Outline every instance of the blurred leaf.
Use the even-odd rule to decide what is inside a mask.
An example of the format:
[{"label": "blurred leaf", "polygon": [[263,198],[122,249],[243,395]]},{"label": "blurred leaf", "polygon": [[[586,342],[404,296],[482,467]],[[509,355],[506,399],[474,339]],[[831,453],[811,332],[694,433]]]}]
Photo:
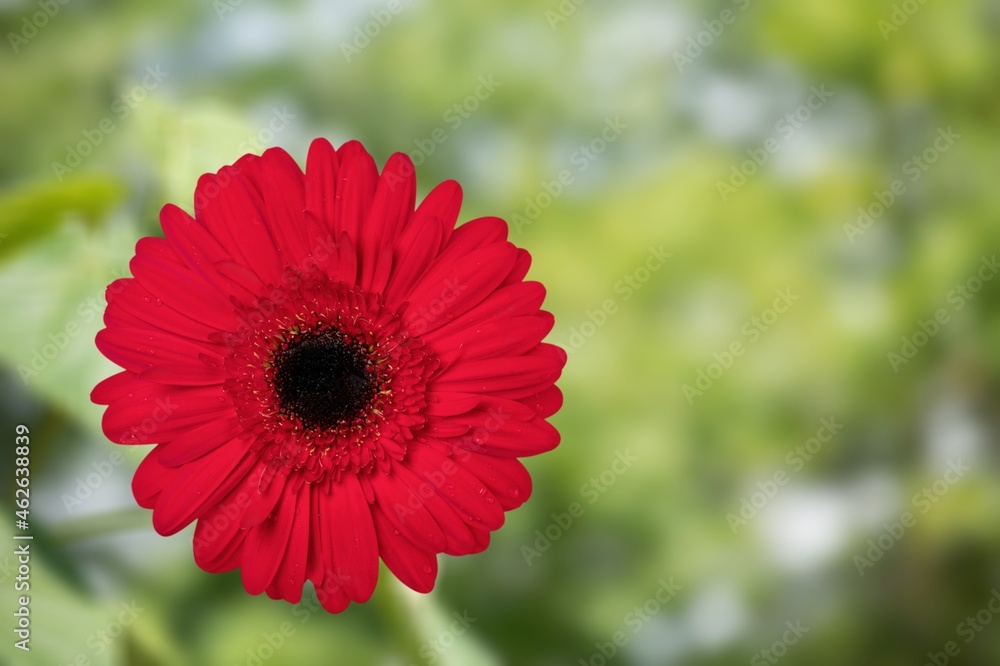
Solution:
[{"label": "blurred leaf", "polygon": [[268,118],[262,118],[260,127],[238,111],[220,103],[204,103],[179,109],[150,100],[135,121],[133,141],[142,146],[164,187],[164,201],[173,203],[191,212],[195,188],[200,176],[206,173],[213,173],[247,153],[261,153],[266,148],[280,143],[269,130],[263,137],[272,136],[272,144],[263,142],[260,132],[267,127]]},{"label": "blurred leaf", "polygon": [[[5,583],[5,593],[0,600],[0,610],[6,618],[11,618],[18,607],[18,598],[23,595],[29,597],[30,625],[30,653],[13,647],[14,640],[9,632],[0,653],[7,656],[0,661],[11,666],[36,666],[40,664],[79,664],[81,654],[91,666],[118,666],[124,664],[117,656],[112,643],[106,643],[99,633],[113,623],[119,608],[111,608],[75,590],[59,576],[39,554],[35,541],[14,541],[12,527],[6,516],[0,523],[0,538],[9,544],[15,544],[11,549],[27,544],[29,549],[30,589],[14,593],[12,580],[18,564],[15,555],[6,556],[8,561],[0,560],[5,570],[3,576],[11,579]],[[9,574],[6,563],[12,563]]]},{"label": "blurred leaf", "polygon": [[88,175],[75,177],[64,182],[36,181],[0,194],[0,258],[8,256],[21,244],[44,236],[69,218],[78,219],[90,224],[101,220],[122,201],[125,191],[123,183],[113,176]]},{"label": "blurred leaf", "polygon": [[80,225],[71,225],[23,249],[0,267],[0,292],[4,311],[18,314],[4,318],[0,324],[0,338],[6,342],[0,348],[0,360],[10,365],[26,387],[80,421],[98,428],[101,411],[89,401],[90,390],[98,381],[114,372],[116,367],[99,354],[94,344],[94,337],[102,325],[105,289],[111,281],[125,274],[137,235],[130,227],[101,228],[89,230]]}]

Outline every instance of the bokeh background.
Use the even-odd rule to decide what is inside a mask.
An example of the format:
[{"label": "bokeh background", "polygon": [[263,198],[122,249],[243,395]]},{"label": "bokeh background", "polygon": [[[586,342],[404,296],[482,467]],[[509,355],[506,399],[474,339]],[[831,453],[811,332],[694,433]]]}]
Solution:
[{"label": "bokeh background", "polygon": [[[12,545],[14,423],[31,427],[32,652],[13,649],[14,546],[0,548],[3,664],[198,665],[454,664],[459,665],[1000,664],[1000,457],[997,450],[1000,391],[1000,286],[995,259],[1000,239],[1000,85],[1000,5],[989,0],[693,1],[616,0],[339,2],[6,0],[0,4],[0,327],[3,538]],[[422,194],[446,177],[460,180],[466,193],[462,220],[493,213],[511,220],[511,240],[530,251],[558,324],[549,339],[568,348],[559,449],[528,462],[536,490],[479,556],[443,558],[439,586],[427,597],[404,591],[383,575],[373,601],[334,617],[318,611],[311,592],[299,607],[244,594],[238,573],[213,577],[194,566],[190,530],[164,540],[129,494],[130,475],[145,451],[107,443],[89,389],[114,369],[94,348],[106,283],[124,274],[137,238],[158,233],[157,211],[167,201],[190,209],[196,178],[247,153],[281,145],[303,162],[310,139],[323,135],[335,143],[361,138],[381,165],[394,150],[412,153]]]}]

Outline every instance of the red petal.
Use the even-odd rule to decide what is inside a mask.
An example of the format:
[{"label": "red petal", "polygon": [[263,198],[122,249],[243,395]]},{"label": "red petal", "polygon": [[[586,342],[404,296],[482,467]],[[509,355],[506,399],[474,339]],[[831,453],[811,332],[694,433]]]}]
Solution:
[{"label": "red petal", "polygon": [[293,522],[287,550],[271,586],[268,590],[268,595],[275,599],[282,598],[294,604],[300,601],[306,576],[307,559],[310,546],[313,539],[310,533],[310,501],[312,493],[309,484],[303,484],[298,492]]},{"label": "red petal", "polygon": [[378,570],[378,547],[370,508],[365,498],[360,484],[354,475],[345,475],[338,484],[334,485],[328,500],[332,515],[326,519],[337,521],[329,526],[331,544],[334,556],[334,571],[348,596],[358,603],[368,601],[375,588]]},{"label": "red petal", "polygon": [[441,552],[446,547],[446,539],[440,527],[424,506],[419,496],[397,477],[384,474],[377,474],[370,477],[376,498],[376,506],[380,507],[389,521],[411,541],[435,552]]},{"label": "red petal", "polygon": [[506,286],[522,282],[527,273],[530,268],[531,261],[531,257],[529,252],[523,248],[519,248],[516,262],[510,273],[503,282],[503,286]]},{"label": "red petal", "polygon": [[328,612],[338,613],[344,610],[351,601],[343,589],[344,579],[335,573],[331,531],[337,526],[333,523],[337,517],[333,514],[329,494],[316,487],[312,487],[312,509],[311,534],[315,536],[315,541],[310,548],[307,565],[307,577],[313,581],[319,602]]},{"label": "red petal", "polygon": [[240,529],[238,518],[245,506],[246,492],[242,484],[232,490],[224,500],[208,510],[198,519],[193,542],[193,552],[196,563],[204,570],[210,572],[218,572],[227,571],[236,567],[229,564],[241,553],[247,531]]},{"label": "red petal", "polygon": [[428,593],[433,589],[438,570],[438,565],[436,555],[418,547],[402,536],[381,510],[376,507],[373,511],[373,518],[378,539],[380,555],[392,573],[403,583],[415,591],[422,593]]},{"label": "red petal", "polygon": [[244,428],[235,414],[231,412],[228,416],[214,419],[200,426],[191,428],[176,438],[164,444],[161,448],[160,460],[166,467],[175,467],[185,464],[211,452],[223,444],[231,440],[242,432]]},{"label": "red petal", "polygon": [[475,538],[472,534],[469,527],[463,519],[459,517],[454,508],[437,493],[433,485],[423,480],[404,465],[396,465],[392,469],[399,479],[416,495],[420,498],[422,503],[441,528],[446,537],[447,543],[444,552],[454,555],[472,553],[476,546]]},{"label": "red petal", "polygon": [[499,318],[492,322],[463,329],[456,327],[447,327],[447,332],[443,334],[442,329],[428,333],[423,339],[435,352],[444,365],[448,365],[457,358],[467,361],[498,357],[508,357],[519,356],[530,351],[538,345],[551,330],[554,325],[554,317],[549,313],[541,311],[538,315],[507,318]]},{"label": "red petal", "polygon": [[440,256],[444,261],[453,261],[475,249],[491,244],[506,241],[508,232],[508,227],[505,221],[496,217],[480,217],[472,220],[458,227],[450,237],[443,249]]},{"label": "red petal", "polygon": [[538,282],[526,282],[500,288],[487,297],[484,301],[463,315],[441,326],[435,333],[439,336],[455,334],[460,335],[459,331],[472,331],[476,327],[488,324],[499,319],[503,320],[514,317],[536,315],[545,297],[545,288]]},{"label": "red petal", "polygon": [[169,333],[201,341],[207,340],[221,329],[196,320],[193,315],[179,310],[155,296],[133,278],[115,280],[108,288],[106,296],[109,304],[104,317],[105,323],[110,326],[120,323],[135,326],[151,325]]},{"label": "red petal", "polygon": [[406,299],[409,303],[400,315],[412,334],[423,335],[457,318],[478,304],[495,291],[516,258],[515,247],[508,243],[498,243],[471,252],[453,261],[443,262],[440,257],[427,272],[419,278]]},{"label": "red petal", "polygon": [[[151,385],[144,382],[136,384],[135,399],[117,400],[109,405],[102,418],[102,427],[105,435],[112,441],[123,444],[143,444],[165,442],[176,438],[191,429],[216,418],[222,410],[218,408],[196,412],[186,412],[179,407],[177,403],[172,403],[169,394],[165,399],[152,392],[144,393],[140,392]],[[184,395],[180,391],[177,396]]]},{"label": "red petal", "polygon": [[260,166],[263,177],[262,188],[266,211],[265,219],[284,259],[285,266],[298,266],[311,252],[305,229],[305,186],[303,173],[290,155],[281,148],[270,148],[261,155]]},{"label": "red petal", "polygon": [[309,148],[305,178],[305,207],[315,218],[321,222],[327,233],[332,234],[338,227],[336,220],[336,191],[339,169],[339,159],[333,147],[328,140],[320,138],[313,141]]},{"label": "red petal", "polygon": [[160,495],[180,474],[179,470],[166,469],[158,461],[158,447],[152,450],[140,463],[133,477],[131,485],[133,494],[138,504],[143,508],[152,509]]},{"label": "red petal", "polygon": [[[274,516],[258,524],[249,530],[242,556],[242,578],[244,586],[248,593],[256,595],[264,591],[272,582],[278,571],[287,549],[294,522],[297,503],[297,493],[285,493],[275,511]],[[304,485],[299,492],[308,493]]]},{"label": "red petal", "polygon": [[202,366],[174,364],[164,364],[155,366],[140,373],[139,377],[146,381],[161,384],[183,386],[207,386],[220,385],[226,380],[226,373],[220,368],[214,368],[206,365]]},{"label": "red petal", "polygon": [[368,288],[373,293],[382,294],[387,286],[389,278],[392,272],[392,255],[389,251],[384,251],[376,258],[376,267]]},{"label": "red petal", "polygon": [[514,458],[502,458],[475,453],[456,453],[455,457],[473,474],[489,487],[505,511],[515,509],[524,503],[531,496],[532,484],[530,475],[522,463]]},{"label": "red petal", "polygon": [[199,179],[195,199],[196,217],[229,252],[244,265],[254,270],[265,284],[275,284],[279,282],[283,267],[273,239],[264,220],[264,213],[258,200],[258,195],[250,190],[250,186],[240,172],[248,167],[249,161],[237,162],[241,166],[226,167],[219,171],[218,176],[208,174]]},{"label": "red petal", "polygon": [[534,395],[522,398],[521,402],[535,411],[538,416],[542,418],[546,418],[556,413],[561,407],[563,403],[563,396],[561,391],[557,386],[553,385]]},{"label": "red petal", "polygon": [[354,284],[357,278],[357,255],[353,239],[345,232],[343,232],[336,247],[338,254],[337,260],[327,267],[328,276],[335,281],[341,281],[347,284]]},{"label": "red petal", "polygon": [[441,244],[442,228],[438,220],[432,219],[423,224],[411,223],[404,230],[395,250],[394,268],[385,291],[385,302],[388,307],[395,308],[406,298],[414,283],[433,261]]},{"label": "red petal", "polygon": [[317,598],[323,608],[327,611],[335,614],[344,611],[350,602],[350,599],[342,588],[337,584],[337,580],[330,574],[322,580],[320,584],[316,586],[316,590]]},{"label": "red petal", "polygon": [[91,393],[91,401],[96,404],[107,405],[116,400],[126,397],[130,392],[134,392],[139,381],[136,374],[128,371],[124,371],[106,378],[97,384]]},{"label": "red petal", "polygon": [[433,382],[433,389],[437,391],[469,393],[500,393],[507,397],[520,397],[534,394],[557,380],[564,364],[557,359],[549,358],[539,355],[508,358],[500,358],[459,363],[454,364]]},{"label": "red petal", "polygon": [[425,411],[428,415],[439,416],[450,416],[464,413],[476,408],[480,403],[482,396],[476,394],[436,392],[428,391],[426,395],[427,404]]},{"label": "red petal", "polygon": [[252,456],[245,455],[249,442],[244,438],[235,438],[207,455],[181,468],[181,473],[172,484],[160,494],[153,512],[153,526],[160,535],[167,536],[177,532],[203,513],[206,506],[210,507],[243,479],[254,461]]},{"label": "red petal", "polygon": [[272,514],[281,501],[288,478],[287,474],[273,467],[274,463],[271,463],[267,466],[262,468],[256,485],[251,494],[250,504],[241,517],[241,528],[251,528],[270,518]]},{"label": "red petal", "polygon": [[362,226],[367,219],[375,192],[378,174],[374,160],[359,142],[351,141],[344,144],[338,152],[340,167],[338,175],[335,218],[337,225],[335,232],[346,232],[357,245]]},{"label": "red petal", "polygon": [[359,256],[361,271],[359,287],[381,294],[383,285],[376,284],[376,269],[382,257],[387,257],[391,261],[392,255],[386,249],[394,247],[406,221],[414,211],[415,193],[416,187],[413,163],[405,153],[394,153],[386,163],[378,182],[368,217],[361,230],[359,244]]},{"label": "red petal", "polygon": [[480,480],[465,470],[460,462],[442,455],[429,446],[414,446],[408,451],[406,464],[458,510],[458,514],[472,526],[492,530],[500,529],[504,522],[504,513],[493,495]]},{"label": "red petal", "polygon": [[96,346],[110,360],[123,368],[137,373],[162,363],[184,364],[197,363],[201,353],[221,361],[225,353],[223,347],[204,342],[197,342],[152,329],[139,329],[116,326],[103,329],[96,335]]},{"label": "red petal", "polygon": [[[215,289],[187,269],[168,264],[137,249],[137,255],[130,261],[130,268],[137,281],[150,292],[152,296],[174,309],[196,318],[217,329],[228,330],[235,322],[235,316],[230,303]],[[155,301],[146,305],[146,309],[152,309],[158,305]],[[197,294],[197,298],[193,298],[192,294]]]},{"label": "red petal", "polygon": [[463,196],[461,186],[455,180],[448,180],[441,183],[431,190],[417,208],[410,220],[409,224],[423,229],[428,224],[437,224],[441,231],[439,248],[435,251],[436,255],[447,243],[453,234],[460,210]]},{"label": "red petal", "polygon": [[537,418],[528,423],[518,422],[511,422],[502,429],[485,436],[478,447],[485,453],[500,456],[512,456],[521,457],[537,455],[551,450],[557,447],[560,441],[560,434],[556,428],[543,419]]},{"label": "red petal", "polygon": [[167,204],[161,211],[160,217],[165,236],[179,259],[202,277],[205,281],[214,285],[224,294],[231,294],[234,290],[245,299],[251,298],[258,292],[248,291],[239,283],[235,283],[224,275],[220,274],[216,267],[220,263],[232,263],[232,257],[205,228],[184,212],[172,204]]}]

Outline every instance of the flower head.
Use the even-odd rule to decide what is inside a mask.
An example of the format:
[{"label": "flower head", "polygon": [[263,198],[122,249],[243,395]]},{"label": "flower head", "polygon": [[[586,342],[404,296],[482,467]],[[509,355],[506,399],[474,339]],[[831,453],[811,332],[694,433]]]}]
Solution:
[{"label": "flower head", "polygon": [[405,154],[392,155],[380,175],[372,158],[357,141],[335,149],[323,138],[312,143],[304,173],[281,148],[250,156],[198,180],[193,217],[169,203],[160,212],[164,238],[141,238],[130,266],[133,276],[110,284],[104,329],[96,336],[99,350],[123,369],[94,388],[92,401],[107,406],[102,423],[106,437],[120,444],[156,444],[137,469],[132,486],[138,504],[152,510],[154,529],[169,536],[195,521],[194,557],[210,573],[240,569],[247,592],[299,602],[306,579],[313,582],[322,605],[333,613],[370,598],[376,584],[379,557],[404,584],[423,593],[434,587],[438,553],[460,555],[482,551],[508,511],[524,503],[531,492],[531,479],[518,458],[548,451],[559,443],[559,433],[545,420],[561,407],[562,396],[555,384],[567,359],[563,350],[541,341],[554,325],[552,315],[540,309],[545,292],[539,283],[524,280],[531,259],[507,240],[507,224],[495,216],[472,220],[456,228],[462,192],[453,180],[437,185],[415,209],[414,167]]}]

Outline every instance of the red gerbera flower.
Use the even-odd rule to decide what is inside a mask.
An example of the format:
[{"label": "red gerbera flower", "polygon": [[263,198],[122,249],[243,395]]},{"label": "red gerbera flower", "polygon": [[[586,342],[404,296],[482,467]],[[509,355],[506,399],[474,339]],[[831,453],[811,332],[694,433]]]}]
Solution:
[{"label": "red gerbera flower", "polygon": [[545,293],[541,283],[525,281],[530,255],[507,241],[507,223],[496,217],[479,218],[455,228],[461,200],[460,185],[450,180],[435,187],[416,210],[414,168],[406,154],[390,156],[381,174],[361,143],[349,142],[337,150],[321,138],[310,147],[305,174],[281,148],[246,157],[198,180],[194,218],[169,203],[159,215],[165,238],[142,238],[130,265],[133,277],[112,282],[98,349],[124,370],[102,382],[93,390],[92,401],[107,406],[102,425],[107,438],[122,444],[156,444],[134,474],[133,491],[139,505],[151,509],[154,529],[170,536],[195,520],[194,558],[209,573],[240,569],[247,592],[299,602],[306,579],[313,582],[322,605],[331,613],[370,598],[376,584],[379,557],[404,584],[423,593],[434,587],[438,553],[460,555],[482,551],[508,511],[524,503],[531,491],[531,479],[518,459],[556,447],[559,434],[545,419],[560,409],[562,396],[555,383],[567,358],[560,348],[540,342],[553,326],[553,316],[540,309]]}]

